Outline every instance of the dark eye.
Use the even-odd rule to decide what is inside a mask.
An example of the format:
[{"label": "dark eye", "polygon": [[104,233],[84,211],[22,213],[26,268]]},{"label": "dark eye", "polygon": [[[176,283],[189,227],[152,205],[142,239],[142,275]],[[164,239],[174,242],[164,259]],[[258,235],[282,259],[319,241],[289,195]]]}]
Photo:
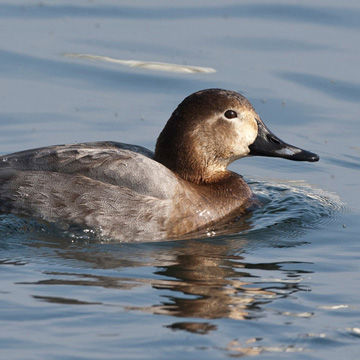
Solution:
[{"label": "dark eye", "polygon": [[237,117],[237,113],[235,111],[231,110],[227,110],[224,115],[226,115],[224,116],[228,119],[232,119]]}]

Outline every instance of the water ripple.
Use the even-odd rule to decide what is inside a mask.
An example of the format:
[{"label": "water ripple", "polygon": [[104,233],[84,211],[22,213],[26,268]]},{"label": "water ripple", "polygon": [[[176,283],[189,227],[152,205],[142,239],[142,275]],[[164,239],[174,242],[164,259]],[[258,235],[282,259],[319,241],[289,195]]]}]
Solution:
[{"label": "water ripple", "polygon": [[276,226],[278,230],[293,230],[303,228],[313,228],[315,224],[318,225],[325,224],[336,219],[338,214],[346,210],[346,206],[336,194],[317,188],[311,186],[303,182],[290,181],[282,183],[258,182],[250,182],[254,192],[258,195],[263,204],[263,207],[255,211],[252,218],[253,226],[252,230],[259,230],[269,228]]}]

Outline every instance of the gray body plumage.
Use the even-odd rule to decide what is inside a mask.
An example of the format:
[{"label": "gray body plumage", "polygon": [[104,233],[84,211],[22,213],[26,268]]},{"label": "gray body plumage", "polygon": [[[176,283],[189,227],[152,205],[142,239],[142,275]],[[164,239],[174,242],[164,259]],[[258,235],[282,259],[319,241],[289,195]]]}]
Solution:
[{"label": "gray body plumage", "polygon": [[[66,222],[83,225],[100,230],[103,236],[128,241],[143,239],[162,238],[165,234],[165,224],[170,215],[171,204],[178,178],[167,168],[151,159],[154,153],[142,147],[112,142],[97,142],[93,143],[53,146],[20,152],[0,157],[0,211],[25,216],[39,218],[52,222]],[[159,182],[159,172],[161,177]]]}]

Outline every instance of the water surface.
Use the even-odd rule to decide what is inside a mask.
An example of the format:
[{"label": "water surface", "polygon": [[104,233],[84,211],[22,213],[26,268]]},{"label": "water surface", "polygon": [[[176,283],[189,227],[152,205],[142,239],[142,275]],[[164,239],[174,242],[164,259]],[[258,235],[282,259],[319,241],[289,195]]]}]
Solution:
[{"label": "water surface", "polygon": [[[153,149],[157,136],[177,104],[191,92],[205,88],[218,87],[239,91],[249,99],[270,129],[285,141],[320,154],[320,163],[297,163],[280,159],[248,158],[234,163],[230,169],[243,175],[265,205],[243,221],[241,230],[234,234],[182,241],[125,244],[98,242],[91,234],[63,233],[48,225],[7,215],[0,215],[0,289],[1,355],[7,359],[216,359],[252,355],[267,359],[356,359],[360,354],[359,253],[359,175],[360,165],[359,122],[360,78],[358,65],[360,53],[358,48],[360,8],[357,1],[243,1],[184,1],[180,4],[157,0],[146,3],[139,1],[119,3],[115,1],[15,1],[0,3],[0,80],[0,153],[4,153],[53,144],[102,140],[112,140],[138,144]],[[69,53],[101,55],[124,60],[154,61],[215,68],[218,72],[209,74],[185,74],[161,72],[62,56]]]}]

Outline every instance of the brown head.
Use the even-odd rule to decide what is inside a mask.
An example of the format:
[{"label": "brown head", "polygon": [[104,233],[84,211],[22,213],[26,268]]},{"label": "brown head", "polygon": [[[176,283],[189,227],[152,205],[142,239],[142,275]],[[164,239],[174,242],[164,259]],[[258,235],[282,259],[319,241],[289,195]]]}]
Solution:
[{"label": "brown head", "polygon": [[227,166],[233,161],[249,155],[258,155],[284,157],[289,159],[298,160],[314,161],[318,160],[317,155],[291,146],[283,142],[270,132],[262,122],[259,116],[246,98],[236,92],[219,89],[209,89],[194,93],[183,100],[174,112],[158,138],[155,151],[155,160],[161,163],[186,180],[197,183],[207,183],[216,182],[227,174]]}]

